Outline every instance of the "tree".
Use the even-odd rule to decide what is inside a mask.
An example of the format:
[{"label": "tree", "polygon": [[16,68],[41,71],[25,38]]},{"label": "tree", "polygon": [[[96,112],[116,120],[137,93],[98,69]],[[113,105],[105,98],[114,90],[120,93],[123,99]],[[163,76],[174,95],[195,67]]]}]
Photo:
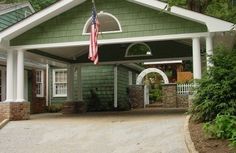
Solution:
[{"label": "tree", "polygon": [[236,5],[235,7],[232,3],[232,0],[168,0],[166,1],[172,6],[174,5],[184,7],[194,11],[198,12],[211,16],[225,20],[231,22],[236,23]]}]

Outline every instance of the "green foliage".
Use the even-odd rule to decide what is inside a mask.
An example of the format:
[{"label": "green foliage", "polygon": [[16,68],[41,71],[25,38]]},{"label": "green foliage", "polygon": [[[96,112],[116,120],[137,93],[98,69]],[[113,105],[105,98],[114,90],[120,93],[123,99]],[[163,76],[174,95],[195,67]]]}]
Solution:
[{"label": "green foliage", "polygon": [[212,137],[214,137],[224,139],[229,139],[231,143],[231,147],[232,146],[236,147],[236,116],[224,115],[217,115],[216,119],[212,122],[205,123],[203,128],[206,133]]},{"label": "green foliage", "polygon": [[158,101],[161,100],[162,96],[162,91],[160,87],[153,89],[150,90],[149,96],[150,100],[154,101]]},{"label": "green foliage", "polygon": [[217,50],[212,58],[211,57],[214,66],[209,69],[208,73],[204,74],[203,79],[199,81],[198,86],[196,89],[195,98],[192,107],[190,111],[193,115],[193,119],[200,121],[211,121],[215,119],[218,114],[225,114],[236,115],[236,50],[230,51],[222,47]]},{"label": "green foliage", "polygon": [[208,15],[212,16],[228,21],[235,23],[236,23],[236,6],[235,8],[229,0],[212,0],[212,1],[208,6],[206,9],[205,13]]}]

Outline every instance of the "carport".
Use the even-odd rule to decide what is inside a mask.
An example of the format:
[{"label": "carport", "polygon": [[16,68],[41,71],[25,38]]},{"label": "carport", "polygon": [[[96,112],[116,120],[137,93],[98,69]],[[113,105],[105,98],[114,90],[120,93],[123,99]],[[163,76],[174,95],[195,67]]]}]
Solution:
[{"label": "carport", "polygon": [[[233,28],[233,24],[211,17],[177,7],[173,6],[169,11],[165,3],[154,0],[137,0],[117,1],[103,0],[96,3],[101,26],[101,32],[98,43],[100,47],[99,48],[100,64],[116,64],[179,59],[193,59],[193,67],[194,79],[201,79],[202,68],[201,63],[201,50],[205,51],[207,55],[213,55],[213,38],[215,33],[229,31]],[[26,58],[41,61],[53,60],[62,62],[66,64],[68,69],[67,84],[67,101],[74,101],[73,96],[73,74],[74,67],[77,67],[78,93],[79,100],[83,100],[82,93],[81,70],[81,66],[89,63],[87,57],[89,41],[89,28],[91,24],[91,1],[81,0],[62,0],[16,24],[0,33],[1,51],[7,52],[7,82],[6,101],[0,105],[1,110],[6,110],[3,113],[8,115],[11,120],[20,119],[29,119],[29,105],[24,98],[24,59]],[[151,50],[144,56],[128,56],[128,49],[135,44],[146,44]],[[209,58],[207,58],[207,66],[210,66]]]}]

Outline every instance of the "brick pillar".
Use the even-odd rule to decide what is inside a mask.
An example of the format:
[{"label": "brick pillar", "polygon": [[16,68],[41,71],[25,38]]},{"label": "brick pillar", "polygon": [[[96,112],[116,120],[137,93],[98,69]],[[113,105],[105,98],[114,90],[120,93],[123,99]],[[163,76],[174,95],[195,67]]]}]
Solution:
[{"label": "brick pillar", "polygon": [[163,85],[162,86],[162,94],[163,94],[162,96],[163,106],[167,108],[176,108],[177,106],[177,89],[176,91],[177,85],[175,84],[165,84]]},{"label": "brick pillar", "polygon": [[14,120],[12,121],[19,120],[26,120],[30,119],[30,103],[28,102],[2,102],[4,103],[0,103],[0,116],[1,116],[5,119]]},{"label": "brick pillar", "polygon": [[130,103],[132,108],[144,108],[144,85],[130,85],[129,88],[129,97]]}]

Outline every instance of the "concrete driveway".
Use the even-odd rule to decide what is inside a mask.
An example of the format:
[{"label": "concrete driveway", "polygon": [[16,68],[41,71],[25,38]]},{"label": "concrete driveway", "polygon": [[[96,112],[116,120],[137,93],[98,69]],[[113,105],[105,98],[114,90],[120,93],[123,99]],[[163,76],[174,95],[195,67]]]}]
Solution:
[{"label": "concrete driveway", "polygon": [[136,110],[138,111],[124,112],[102,113],[88,113],[80,115],[73,115],[65,116],[61,114],[50,114],[32,115],[31,120],[25,121],[17,121],[8,123],[4,128],[0,130],[0,152],[3,153],[187,153],[187,149],[184,140],[183,128],[184,126],[185,116],[183,113],[155,110]]}]

